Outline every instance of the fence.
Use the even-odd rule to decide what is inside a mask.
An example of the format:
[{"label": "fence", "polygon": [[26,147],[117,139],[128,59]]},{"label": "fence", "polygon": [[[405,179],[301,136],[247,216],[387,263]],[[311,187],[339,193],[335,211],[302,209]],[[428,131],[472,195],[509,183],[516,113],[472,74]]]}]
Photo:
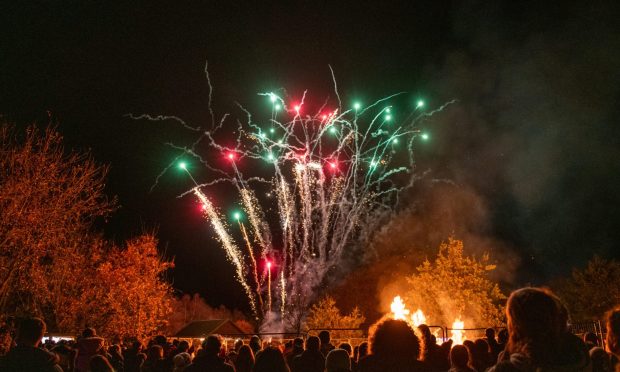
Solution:
[{"label": "fence", "polygon": [[[367,340],[368,333],[368,329],[354,328],[315,328],[304,332],[257,333],[255,334],[220,334],[224,339],[225,344],[231,348],[236,339],[241,339],[247,343],[252,336],[256,335],[264,342],[274,345],[282,345],[298,336],[305,340],[310,336],[316,336],[320,331],[327,330],[332,334],[332,344],[337,345],[343,342],[347,342],[354,347]],[[464,339],[474,340],[480,338],[484,338],[486,329],[491,328],[495,329],[496,335],[504,327],[466,328],[460,329],[443,326],[434,325],[429,327],[439,342],[446,341],[451,338],[453,331],[464,331]],[[602,321],[573,322],[568,326],[572,333],[582,338],[585,333],[592,332],[598,337],[599,345],[604,346],[605,338],[605,329],[602,325]],[[344,335],[340,336],[339,333]]]},{"label": "fence", "polygon": [[571,323],[569,326],[570,331],[581,338],[587,333],[591,332],[591,333],[595,334],[598,340],[598,345],[605,347],[606,330],[601,321],[597,320],[596,321],[578,322]]}]

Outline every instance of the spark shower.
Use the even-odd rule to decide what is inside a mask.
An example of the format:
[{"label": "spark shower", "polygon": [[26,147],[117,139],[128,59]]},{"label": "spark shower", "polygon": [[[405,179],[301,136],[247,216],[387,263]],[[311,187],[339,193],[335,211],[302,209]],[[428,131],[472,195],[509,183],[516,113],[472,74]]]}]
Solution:
[{"label": "spark shower", "polygon": [[[182,152],[160,175],[157,180],[172,168],[186,172],[194,186],[179,196],[194,195],[234,269],[236,277],[245,292],[254,316],[261,322],[290,321],[308,306],[333,275],[349,261],[363,258],[366,254],[368,240],[374,230],[388,218],[398,201],[400,193],[414,184],[414,150],[418,144],[429,140],[429,135],[421,128],[433,114],[443,109],[448,104],[431,111],[425,110],[425,102],[419,99],[409,102],[409,108],[401,112],[393,102],[406,97],[406,93],[397,93],[365,105],[360,102],[342,103],[334,78],[336,99],[317,105],[306,92],[294,99],[279,91],[257,94],[266,109],[255,115],[239,104],[242,120],[227,114],[216,120],[211,104],[212,89],[207,69],[205,70],[210,89],[209,106],[213,125],[207,130],[192,127],[177,117],[171,116],[129,115],[134,119],[173,120],[198,133],[198,139],[189,146],[170,145]],[[224,183],[234,187],[240,208],[228,213],[210,193],[210,188]],[[196,180],[191,171],[203,166],[209,180]]]}]

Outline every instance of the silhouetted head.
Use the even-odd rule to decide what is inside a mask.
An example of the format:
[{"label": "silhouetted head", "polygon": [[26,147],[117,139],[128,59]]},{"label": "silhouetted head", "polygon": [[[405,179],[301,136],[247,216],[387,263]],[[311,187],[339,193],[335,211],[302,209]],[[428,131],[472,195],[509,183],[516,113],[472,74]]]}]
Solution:
[{"label": "silhouetted head", "polygon": [[156,360],[163,359],[163,348],[159,345],[151,345],[148,350],[147,359],[152,360]]},{"label": "silhouetted head", "polygon": [[469,351],[467,347],[463,345],[455,345],[450,352],[450,360],[452,368],[466,368],[470,358]]},{"label": "silhouetted head", "polygon": [[167,345],[167,339],[165,336],[161,335],[158,335],[154,337],[154,343],[163,347]]},{"label": "silhouetted head", "polygon": [[589,352],[592,363],[592,371],[611,371],[610,364],[610,358],[603,348],[599,347],[593,347]]},{"label": "silhouetted head", "polygon": [[417,327],[422,342],[430,342],[431,338],[431,333],[430,329],[427,325],[423,324],[422,324]]},{"label": "silhouetted head", "polygon": [[243,367],[247,370],[251,370],[254,365],[255,361],[255,357],[253,352],[249,345],[242,345],[238,351],[238,355],[235,361],[235,366],[239,369],[239,367]]},{"label": "silhouetted head", "polygon": [[108,350],[109,353],[115,355],[121,355],[121,349],[120,345],[116,344],[112,345],[111,345]]},{"label": "silhouetted head", "polygon": [[310,336],[306,341],[306,350],[311,351],[319,351],[320,347],[320,341],[318,337],[314,336]]},{"label": "silhouetted head", "polygon": [[550,360],[555,355],[555,348],[559,345],[561,336],[565,334],[567,330],[568,313],[566,309],[558,298],[550,291],[538,288],[522,288],[512,293],[508,300],[506,310],[509,338],[506,349],[510,354],[519,353],[528,357],[535,366]]},{"label": "silhouetted head", "polygon": [[183,341],[180,341],[177,347],[177,350],[180,352],[186,352],[189,350],[190,346],[189,342],[185,340],[181,340]]},{"label": "silhouetted head", "polygon": [[422,324],[417,327],[418,333],[420,336],[420,354],[422,360],[426,360],[429,356],[430,350],[435,344],[432,339],[432,335],[429,326]]},{"label": "silhouetted head", "polygon": [[239,339],[236,339],[234,345],[234,350],[238,352],[241,347],[242,345],[243,347],[243,340]]},{"label": "silhouetted head", "polygon": [[303,349],[303,339],[299,337],[298,337],[293,340],[293,347],[297,349]]},{"label": "silhouetted head", "polygon": [[509,334],[507,329],[505,327],[498,332],[498,342],[502,344],[506,344],[509,338]]},{"label": "silhouetted head", "polygon": [[107,358],[101,355],[95,355],[90,358],[89,365],[89,371],[94,372],[114,372],[114,370],[112,366],[107,359]]},{"label": "silhouetted head", "polygon": [[392,358],[417,360],[420,353],[420,342],[414,331],[404,320],[387,319],[380,322],[374,326],[369,337],[370,353],[380,358]]},{"label": "silhouetted head", "polygon": [[46,325],[44,321],[39,318],[27,318],[22,320],[19,324],[17,335],[17,340],[19,344],[27,345],[37,347],[46,331]]},{"label": "silhouetted head", "polygon": [[327,355],[325,363],[325,367],[327,372],[343,372],[350,371],[351,367],[350,357],[348,352],[343,349],[335,349],[330,351]]},{"label": "silhouetted head", "polygon": [[242,345],[239,349],[238,356],[237,358],[248,359],[252,359],[250,360],[254,361],[254,355],[252,349],[248,346],[250,345]]},{"label": "silhouetted head", "polygon": [[318,337],[320,339],[321,343],[321,345],[325,345],[330,343],[331,339],[330,332],[326,330],[322,330],[324,331],[319,332]]},{"label": "silhouetted head", "polygon": [[93,337],[96,335],[96,332],[94,328],[85,328],[82,333],[82,337],[86,338]]},{"label": "silhouetted head", "polygon": [[487,366],[490,362],[490,354],[491,350],[489,345],[487,341],[481,338],[474,341],[474,348],[471,350],[473,363],[476,367],[481,366]]},{"label": "silhouetted head", "polygon": [[140,341],[136,340],[137,341],[133,341],[132,345],[132,349],[139,352],[140,351],[142,350],[142,343]]},{"label": "silhouetted head", "polygon": [[495,330],[492,328],[487,328],[485,331],[485,335],[487,338],[488,339],[495,339]]},{"label": "silhouetted head", "polygon": [[250,340],[249,345],[256,354],[261,348],[261,342],[260,338],[256,335],[253,335]]},{"label": "silhouetted head", "polygon": [[358,348],[358,359],[361,359],[368,355],[369,346],[368,342],[365,341],[361,343]]},{"label": "silhouetted head", "polygon": [[203,347],[204,351],[207,355],[218,355],[221,349],[222,345],[221,338],[217,335],[211,335],[207,337],[203,343]]},{"label": "silhouetted head", "polygon": [[349,355],[349,357],[352,353],[352,347],[349,343],[343,342],[345,343],[341,343],[338,347],[340,349],[346,350]]},{"label": "silhouetted head", "polygon": [[592,332],[588,332],[584,334],[583,338],[584,342],[589,343],[594,345],[598,345],[598,338],[596,334]]},{"label": "silhouetted head", "polygon": [[617,356],[620,356],[620,308],[616,308],[608,313],[606,318],[607,338],[607,346],[609,351]]},{"label": "silhouetted head", "polygon": [[254,372],[289,372],[289,369],[284,359],[282,352],[278,348],[271,346],[269,346],[264,349],[261,352],[257,357],[254,367],[252,370]]}]

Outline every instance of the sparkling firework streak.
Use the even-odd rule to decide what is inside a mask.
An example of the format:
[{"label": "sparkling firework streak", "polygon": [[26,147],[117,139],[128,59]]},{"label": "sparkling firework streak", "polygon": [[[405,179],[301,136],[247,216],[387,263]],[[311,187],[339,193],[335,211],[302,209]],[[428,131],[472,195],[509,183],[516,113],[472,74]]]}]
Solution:
[{"label": "sparkling firework streak", "polygon": [[[177,164],[190,175],[196,187],[180,196],[192,193],[199,199],[216,235],[232,264],[257,319],[263,320],[274,304],[282,321],[296,311],[304,310],[335,274],[342,270],[346,259],[360,259],[366,255],[368,238],[393,210],[402,191],[414,184],[414,146],[430,137],[419,128],[436,112],[440,111],[451,102],[433,111],[425,111],[422,99],[412,102],[412,110],[405,115],[392,106],[392,102],[405,97],[400,93],[381,99],[367,106],[355,101],[350,108],[343,107],[337,91],[338,105],[330,108],[328,102],[316,106],[306,100],[306,93],[296,101],[271,92],[259,94],[270,113],[261,119],[239,105],[244,120],[233,120],[227,113],[207,130],[191,127],[176,117],[130,116],[135,119],[173,120],[200,134],[199,138],[189,146],[169,145],[184,152],[157,177],[158,181],[167,169]],[[237,191],[247,225],[236,215],[239,231],[230,228],[222,219],[209,194],[209,189],[228,182]],[[201,163],[211,178],[203,183],[197,183],[189,170],[188,156]],[[243,253],[235,242],[235,237],[244,241],[248,253]],[[276,276],[276,290],[272,291],[272,274]]]}]

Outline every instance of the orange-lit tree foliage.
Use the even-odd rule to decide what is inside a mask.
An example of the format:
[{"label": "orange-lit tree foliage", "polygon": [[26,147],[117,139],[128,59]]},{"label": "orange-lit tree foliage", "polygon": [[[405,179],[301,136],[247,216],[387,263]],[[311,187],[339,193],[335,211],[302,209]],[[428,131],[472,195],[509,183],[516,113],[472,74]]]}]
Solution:
[{"label": "orange-lit tree foliage", "polygon": [[[62,332],[76,332],[80,326],[109,323],[114,327],[101,326],[100,332],[105,335],[110,329],[119,329],[113,334],[128,333],[116,326],[124,321],[134,329],[135,336],[143,336],[158,326],[167,305],[164,300],[169,294],[170,289],[160,275],[170,266],[157,255],[155,238],[149,235],[129,242],[125,248],[114,247],[111,243],[104,242],[93,229],[95,219],[108,216],[116,208],[115,200],[106,197],[104,190],[107,167],[98,166],[88,154],[64,151],[61,135],[53,128],[42,131],[31,125],[22,136],[11,126],[4,124],[0,128],[0,312],[5,316],[37,315],[45,318],[49,329]],[[130,302],[142,306],[143,296],[146,302],[158,302],[139,311],[120,310]],[[137,320],[137,314],[144,314],[144,319]]]},{"label": "orange-lit tree foliage", "polygon": [[406,296],[406,302],[411,311],[422,309],[431,325],[452,325],[456,317],[461,317],[465,322],[466,327],[482,327],[497,326],[503,323],[505,297],[497,285],[489,277],[489,272],[495,269],[495,265],[490,264],[488,255],[484,254],[481,258],[465,255],[462,241],[450,238],[447,242],[441,244],[436,259],[431,263],[428,259],[416,269],[416,273],[409,278],[409,290]]},{"label": "orange-lit tree foliage", "polygon": [[[336,305],[335,301],[331,296],[326,296],[311,307],[308,314],[305,324],[305,329],[316,335],[322,329],[347,328],[359,329],[366,319],[356,306],[349,314],[343,315]],[[334,330],[330,332],[333,339],[357,337],[362,337],[362,331],[356,331]]]}]

